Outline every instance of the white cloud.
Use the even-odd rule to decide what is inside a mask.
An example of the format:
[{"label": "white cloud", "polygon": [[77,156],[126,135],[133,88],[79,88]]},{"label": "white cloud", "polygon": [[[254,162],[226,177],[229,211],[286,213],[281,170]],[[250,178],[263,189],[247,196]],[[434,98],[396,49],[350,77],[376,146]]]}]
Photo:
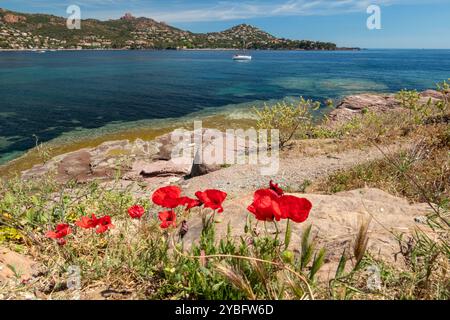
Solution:
[{"label": "white cloud", "polygon": [[[364,12],[369,5],[374,4],[385,6],[397,4],[411,5],[421,3],[428,4],[438,2],[444,2],[449,0],[240,0],[164,0],[46,0],[33,0],[31,6],[63,7],[70,3],[80,5],[87,15],[100,18],[107,19],[121,16],[126,11],[131,11],[134,15],[151,17],[161,21],[165,21],[170,23],[175,22],[222,21],[265,17],[284,16],[329,15],[343,14],[354,12]],[[15,0],[16,3],[30,3],[30,0]]]},{"label": "white cloud", "polygon": [[145,11],[138,13],[141,15],[148,15],[158,20],[169,22],[189,22],[245,19],[263,17],[286,16],[325,15],[331,15],[355,12],[364,12],[370,4],[389,5],[403,3],[411,4],[413,1],[401,0],[297,0],[289,0],[279,3],[259,3],[255,1],[243,1],[239,2],[233,1],[224,1],[201,7],[194,9],[186,9],[166,11]]}]

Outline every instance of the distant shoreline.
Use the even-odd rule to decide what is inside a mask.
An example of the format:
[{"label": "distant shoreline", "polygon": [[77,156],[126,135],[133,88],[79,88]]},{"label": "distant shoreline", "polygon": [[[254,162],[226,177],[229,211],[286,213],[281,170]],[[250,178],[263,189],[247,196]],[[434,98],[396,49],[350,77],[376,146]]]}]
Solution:
[{"label": "distant shoreline", "polygon": [[[238,52],[243,50],[242,49],[226,48],[197,48],[191,49],[185,48],[181,49],[150,49],[152,48],[144,49],[135,49],[117,48],[87,49],[29,49],[1,49],[0,47],[0,52],[34,52],[39,53],[40,51],[51,52],[62,52],[67,51],[71,52],[92,51],[234,51]],[[341,48],[334,50],[316,50],[294,49],[272,49],[244,49],[247,51],[284,51],[293,51],[316,52],[323,52],[346,51],[361,51],[367,49],[355,48]]]}]

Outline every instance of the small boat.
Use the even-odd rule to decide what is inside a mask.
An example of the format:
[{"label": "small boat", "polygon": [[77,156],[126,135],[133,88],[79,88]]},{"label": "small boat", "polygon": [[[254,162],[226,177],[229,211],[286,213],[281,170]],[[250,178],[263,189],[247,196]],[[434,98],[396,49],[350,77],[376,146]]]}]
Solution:
[{"label": "small boat", "polygon": [[245,55],[237,54],[233,56],[233,60],[240,61],[248,61],[252,60],[252,56],[248,55]]},{"label": "small boat", "polygon": [[238,53],[233,56],[233,60],[238,61],[248,61],[252,60],[252,56],[247,54],[246,53],[246,47],[245,42],[244,40],[241,53]]}]

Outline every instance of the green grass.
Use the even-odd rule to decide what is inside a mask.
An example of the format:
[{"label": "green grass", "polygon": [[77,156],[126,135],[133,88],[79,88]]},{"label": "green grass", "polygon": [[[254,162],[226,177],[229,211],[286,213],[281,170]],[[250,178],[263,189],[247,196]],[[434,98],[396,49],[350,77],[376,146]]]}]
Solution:
[{"label": "green grass", "polygon": [[[285,243],[277,236],[258,236],[252,232],[254,222],[249,221],[241,239],[235,239],[229,236],[219,240],[215,235],[214,224],[205,227],[197,245],[193,245],[189,250],[184,250],[175,229],[169,232],[160,229],[156,216],[158,208],[153,207],[147,197],[138,201],[149,212],[142,222],[131,221],[127,213],[127,208],[134,203],[131,192],[114,186],[109,188],[102,187],[95,182],[75,187],[70,184],[58,186],[50,176],[41,180],[25,181],[11,179],[0,184],[0,207],[3,245],[19,245],[33,251],[36,259],[45,266],[46,274],[34,288],[52,296],[59,293],[63,299],[67,271],[72,266],[80,267],[82,274],[82,291],[105,284],[112,288],[132,292],[133,298],[159,299],[288,299],[311,298],[310,287],[314,287],[315,274],[323,264],[324,250],[315,250],[308,241],[306,247],[311,256],[301,264],[299,255],[289,254],[293,259],[286,260]],[[74,233],[67,237],[67,244],[62,247],[43,235],[61,221],[72,224],[81,217],[92,214],[111,216],[116,228],[103,235],[73,227]],[[188,219],[190,215],[178,210],[178,220]],[[47,279],[55,279],[49,287]]]}]

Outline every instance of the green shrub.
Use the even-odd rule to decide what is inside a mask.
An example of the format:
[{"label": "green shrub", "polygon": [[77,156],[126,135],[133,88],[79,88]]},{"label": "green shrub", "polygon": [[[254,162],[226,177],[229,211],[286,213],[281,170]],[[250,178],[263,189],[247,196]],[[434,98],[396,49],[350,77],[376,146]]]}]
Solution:
[{"label": "green shrub", "polygon": [[289,103],[285,101],[276,104],[272,106],[266,106],[261,109],[253,108],[257,116],[257,128],[270,130],[274,129],[278,129],[280,134],[280,140],[279,142],[280,148],[287,146],[290,141],[294,138],[304,139],[310,137],[313,127],[313,116],[312,111],[316,110],[320,107],[320,103],[300,98],[300,100],[294,103]]}]

